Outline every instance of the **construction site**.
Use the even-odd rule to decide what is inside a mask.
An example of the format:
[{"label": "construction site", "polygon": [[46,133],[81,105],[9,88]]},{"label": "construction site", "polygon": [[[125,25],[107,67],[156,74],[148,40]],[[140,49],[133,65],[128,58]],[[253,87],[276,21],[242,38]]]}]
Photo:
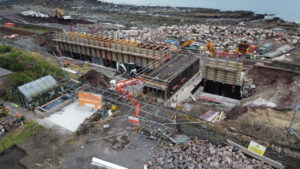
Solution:
[{"label": "construction site", "polygon": [[[300,63],[300,25],[282,20],[278,18],[267,19],[262,15],[246,11],[222,11],[210,9],[184,8],[143,7],[96,2],[47,2],[47,7],[39,0],[32,2],[36,6],[15,0],[7,3],[0,2],[0,168],[17,169],[192,169],[300,169]],[[194,14],[186,13],[189,9]]]}]

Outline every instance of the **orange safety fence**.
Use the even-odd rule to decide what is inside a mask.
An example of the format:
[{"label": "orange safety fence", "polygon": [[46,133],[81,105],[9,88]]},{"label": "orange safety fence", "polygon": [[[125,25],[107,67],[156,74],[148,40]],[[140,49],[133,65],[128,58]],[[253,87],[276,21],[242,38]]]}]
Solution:
[{"label": "orange safety fence", "polygon": [[135,107],[134,112],[134,116],[137,117],[139,116],[141,105],[137,100],[133,98],[133,94],[128,91],[122,88],[124,88],[128,86],[135,85],[139,84],[142,79],[143,78],[135,78],[133,79],[129,79],[117,82],[115,88],[115,90],[119,93],[120,93],[124,96],[130,101],[131,105]]}]

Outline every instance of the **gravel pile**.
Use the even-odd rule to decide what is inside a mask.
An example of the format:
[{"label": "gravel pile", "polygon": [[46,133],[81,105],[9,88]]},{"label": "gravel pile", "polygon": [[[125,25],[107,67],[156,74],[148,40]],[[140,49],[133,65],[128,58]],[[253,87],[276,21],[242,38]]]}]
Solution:
[{"label": "gravel pile", "polygon": [[209,168],[218,169],[272,169],[272,167],[258,160],[245,156],[242,152],[238,150],[235,152],[232,151],[233,147],[231,146],[222,147],[213,145],[205,141],[201,141],[196,138],[191,142],[185,143],[180,150],[171,148],[158,151],[154,153],[155,159],[149,163],[149,168],[152,169],[199,169],[211,169]]}]

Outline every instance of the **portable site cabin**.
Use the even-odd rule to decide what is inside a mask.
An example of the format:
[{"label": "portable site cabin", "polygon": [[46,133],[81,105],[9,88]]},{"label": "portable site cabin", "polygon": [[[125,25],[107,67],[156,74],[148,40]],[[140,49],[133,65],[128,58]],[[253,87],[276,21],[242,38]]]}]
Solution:
[{"label": "portable site cabin", "polygon": [[60,89],[58,83],[51,75],[48,75],[41,78],[18,87],[15,93],[15,96],[18,103],[24,107],[28,109],[31,109],[50,100],[57,96]]}]

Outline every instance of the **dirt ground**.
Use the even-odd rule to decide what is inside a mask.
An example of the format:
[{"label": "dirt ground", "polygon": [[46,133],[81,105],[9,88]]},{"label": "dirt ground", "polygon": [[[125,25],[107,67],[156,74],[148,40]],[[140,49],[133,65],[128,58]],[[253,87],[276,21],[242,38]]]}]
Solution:
[{"label": "dirt ground", "polygon": [[[19,161],[24,166],[29,169],[75,169],[86,169],[95,167],[90,164],[92,157],[95,157],[127,167],[131,169],[139,169],[143,167],[143,163],[151,158],[151,148],[155,145],[155,141],[147,139],[142,136],[135,133],[130,133],[126,134],[90,142],[88,140],[101,137],[108,136],[122,132],[127,129],[123,125],[127,123],[127,119],[120,119],[120,120],[108,122],[111,128],[103,130],[101,125],[95,128],[85,135],[78,136],[74,135],[63,135],[55,130],[53,129],[46,129],[38,133],[25,142],[18,146],[28,154],[14,160],[8,160],[9,164],[13,165],[17,165]],[[5,159],[1,157],[0,164],[1,165]],[[6,154],[11,158],[11,154]],[[13,155],[16,159],[18,156]],[[18,168],[9,168],[12,169],[20,169]]]},{"label": "dirt ground", "polygon": [[94,85],[100,85],[100,86],[108,88],[110,84],[110,79],[106,75],[100,74],[102,73],[95,71],[97,70],[89,70],[86,74],[82,75],[79,79],[79,81],[85,82],[85,81]]},{"label": "dirt ground", "polygon": [[296,73],[289,71],[280,70],[271,68],[266,68],[258,66],[254,66],[246,75],[247,78],[253,79],[253,82],[256,86],[254,95],[241,101],[245,103],[253,101],[258,98],[262,98],[275,103],[276,105],[275,110],[292,110],[297,104],[297,102],[300,98],[300,80],[300,75]]},{"label": "dirt ground", "polygon": [[[227,120],[220,122],[220,126],[221,125],[228,127],[233,127],[239,131],[245,134],[258,138],[267,140],[271,142],[282,144],[290,146],[296,147],[300,146],[298,141],[295,136],[288,133],[287,127],[289,126],[293,116],[293,112],[289,111],[290,112],[281,112],[270,109],[251,109],[251,108],[235,120]],[[296,116],[295,122],[300,122],[300,117]]]},{"label": "dirt ground", "polygon": [[[300,76],[299,74],[287,71],[257,66],[254,66],[246,75],[246,77],[252,79],[256,87],[255,90],[255,94],[247,98],[243,99],[240,105],[227,112],[226,113],[227,120],[220,123],[220,125],[228,127],[233,127],[244,134],[249,135],[255,138],[265,139],[271,142],[287,145],[295,146],[299,146],[298,140],[293,136],[288,133],[287,128],[289,126],[293,116],[293,109],[298,105],[300,90],[299,80]],[[271,103],[275,105],[274,107],[269,107],[267,103]],[[265,106],[256,102],[266,102]]]}]

